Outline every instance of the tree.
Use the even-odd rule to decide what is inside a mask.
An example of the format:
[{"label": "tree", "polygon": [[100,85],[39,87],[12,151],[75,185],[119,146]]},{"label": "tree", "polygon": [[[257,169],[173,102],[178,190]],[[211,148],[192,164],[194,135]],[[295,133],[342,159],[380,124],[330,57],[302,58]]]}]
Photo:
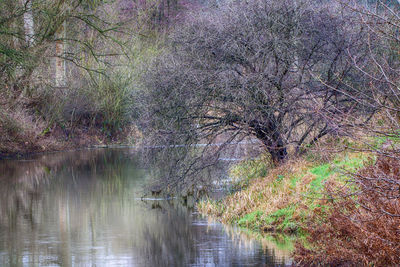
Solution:
[{"label": "tree", "polygon": [[[374,165],[363,170],[356,174],[351,175],[351,181],[358,186],[362,200],[366,203],[357,203],[374,217],[377,221],[381,217],[388,222],[394,218],[398,220],[400,216],[400,212],[398,208],[400,204],[400,174],[399,170],[400,148],[398,142],[400,131],[400,40],[399,32],[400,28],[400,4],[395,1],[375,1],[374,5],[366,5],[354,4],[345,6],[356,14],[359,20],[359,25],[363,25],[368,30],[368,36],[365,40],[369,48],[367,52],[367,64],[362,64],[357,61],[359,55],[349,54],[355,67],[370,81],[363,90],[372,96],[369,102],[381,110],[378,121],[374,121],[361,127],[356,127],[368,138],[363,140],[367,146],[363,149],[375,153],[376,161]],[[376,140],[383,140],[381,144],[376,144]],[[353,138],[361,139],[357,135]],[[349,123],[353,117],[349,117]]]},{"label": "tree", "polygon": [[64,21],[59,28],[56,33],[56,47],[55,68],[55,85],[58,87],[62,87],[66,86],[66,63],[64,58],[65,56],[65,41],[64,41],[66,37],[66,22]]},{"label": "tree", "polygon": [[32,1],[28,0],[29,1],[23,1],[22,3],[25,9],[26,9],[24,13],[24,20],[25,36],[26,42],[28,46],[29,46],[33,45],[34,41],[34,37],[35,33],[34,30],[34,23],[32,11]]},{"label": "tree", "polygon": [[[368,104],[369,94],[361,89],[367,82],[348,59],[348,53],[357,53],[359,64],[365,60],[362,38],[363,30],[352,25],[353,16],[339,11],[335,5],[301,1],[293,5],[293,1],[255,1],[236,3],[191,19],[183,28],[176,31],[169,40],[170,50],[155,61],[144,82],[148,91],[144,95],[146,113],[143,126],[156,134],[148,133],[157,142],[193,144],[201,141],[211,142],[222,135],[237,136],[254,136],[262,142],[276,164],[288,158],[289,148],[293,148],[294,153],[301,153],[304,147],[311,145],[327,134],[340,134],[342,127],[347,127],[346,114],[358,115],[360,125],[375,112],[376,108]],[[328,116],[335,115],[335,120],[330,120]]]},{"label": "tree", "polygon": [[[79,63],[79,55],[73,53],[73,51],[65,52],[65,44],[67,41],[74,46],[81,46],[86,48],[94,58],[103,53],[96,50],[90,42],[87,42],[84,35],[71,36],[67,36],[66,31],[67,24],[75,25],[75,27],[79,27],[93,29],[103,38],[114,39],[110,37],[111,33],[116,32],[118,27],[104,19],[96,13],[96,7],[102,4],[102,1],[94,0],[87,0],[83,1],[73,0],[59,0],[55,1],[41,0],[21,0],[17,1],[5,0],[0,3],[1,12],[0,17],[0,74],[6,78],[2,82],[10,83],[4,86],[8,88],[12,87],[18,89],[19,92],[28,85],[32,83],[30,79],[33,72],[42,62],[52,54],[56,57],[56,67],[54,70],[56,74],[55,86],[65,86],[65,61],[67,60],[81,67]],[[56,49],[55,54],[51,51]]]}]

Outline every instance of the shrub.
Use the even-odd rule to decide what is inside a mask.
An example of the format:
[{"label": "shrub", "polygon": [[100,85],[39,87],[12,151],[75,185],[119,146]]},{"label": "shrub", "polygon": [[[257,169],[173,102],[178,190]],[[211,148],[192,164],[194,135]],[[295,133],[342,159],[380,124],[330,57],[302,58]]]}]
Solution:
[{"label": "shrub", "polygon": [[133,91],[131,85],[131,80],[129,75],[125,75],[122,73],[115,73],[111,76],[100,76],[91,82],[86,93],[93,102],[95,109],[92,115],[97,122],[102,124],[103,130],[106,134],[110,135],[116,132],[121,131],[124,125],[131,121],[133,114]]},{"label": "shrub", "polygon": [[[333,266],[358,266],[363,265],[392,266],[400,264],[400,163],[397,158],[380,156],[374,166],[365,167],[354,176],[354,181],[359,190],[356,194],[349,188],[338,196],[339,200],[333,203],[333,208],[329,210],[328,216],[321,214],[321,220],[311,220],[306,229],[310,234],[308,240],[312,247],[307,249],[301,244],[297,244],[296,260],[298,264],[306,266],[323,264]],[[326,189],[333,194],[334,187]]]}]

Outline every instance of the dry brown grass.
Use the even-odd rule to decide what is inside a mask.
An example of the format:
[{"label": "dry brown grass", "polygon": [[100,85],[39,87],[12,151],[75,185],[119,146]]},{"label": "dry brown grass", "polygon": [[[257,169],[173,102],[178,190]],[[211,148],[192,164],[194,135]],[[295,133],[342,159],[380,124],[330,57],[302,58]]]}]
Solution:
[{"label": "dry brown grass", "polygon": [[[373,180],[367,178],[383,176],[389,177],[393,180],[400,178],[400,165],[398,161],[379,158],[375,164],[375,158],[369,153],[354,153],[346,152],[330,158],[330,162],[313,162],[303,159],[288,162],[283,165],[271,170],[267,176],[251,180],[250,185],[243,191],[237,192],[218,202],[210,200],[200,203],[199,208],[201,212],[216,217],[226,223],[235,224],[258,231],[286,231],[282,225],[293,225],[298,229],[299,237],[295,253],[297,264],[304,266],[320,265],[327,266],[352,266],[373,264],[377,266],[394,266],[400,263],[400,218],[395,216],[385,216],[381,213],[377,213],[377,208],[382,208],[394,214],[400,214],[400,191],[392,190],[390,194],[391,199],[385,199],[382,195],[378,198],[375,190],[363,190],[361,195],[356,195],[361,183],[349,183],[351,177],[364,177],[363,184],[371,188],[389,188],[377,179]],[[369,207],[369,211],[360,207]],[[395,192],[397,197],[393,199]]]},{"label": "dry brown grass", "polygon": [[[19,106],[11,108],[6,105],[0,105],[0,158],[46,151],[52,151],[86,147],[94,145],[114,142],[108,138],[97,128],[86,129],[82,128],[75,128],[73,132],[68,133],[60,128],[57,124],[52,124],[51,128],[46,121],[39,116],[33,115],[26,109]],[[119,140],[124,140],[129,133],[121,133]]]},{"label": "dry brown grass", "polygon": [[[313,164],[303,159],[294,161],[290,161],[278,167],[271,170],[267,176],[256,179],[252,181],[250,186],[245,190],[234,193],[218,203],[211,201],[206,201],[199,204],[199,210],[203,213],[212,215],[218,217],[222,222],[231,223],[235,222],[245,215],[257,211],[261,211],[266,215],[270,214],[294,204],[306,208],[308,199],[304,197],[304,193],[308,191],[310,186],[310,182],[315,179],[315,175],[308,172]],[[293,215],[294,219],[300,216],[302,209],[296,209]],[[261,225],[265,230],[271,226],[268,225]],[[298,180],[294,183],[294,179]]]},{"label": "dry brown grass", "polygon": [[0,109],[0,153],[6,154],[9,153],[11,154],[14,153],[40,149],[40,144],[37,142],[41,132],[44,127],[44,122],[38,119],[35,119],[30,115],[26,113],[20,109]]},{"label": "dry brown grass", "polygon": [[[308,223],[306,229],[309,234],[310,247],[306,248],[299,243],[296,250],[296,260],[299,266],[309,266],[325,265],[334,266],[400,266],[400,163],[398,159],[389,157],[380,157],[375,165],[364,168],[354,176],[356,182],[359,186],[360,190],[356,196],[348,196],[349,191],[341,191],[339,195],[343,198],[339,201],[335,202],[327,217],[317,213]],[[335,186],[327,185],[326,190],[334,193]]]}]

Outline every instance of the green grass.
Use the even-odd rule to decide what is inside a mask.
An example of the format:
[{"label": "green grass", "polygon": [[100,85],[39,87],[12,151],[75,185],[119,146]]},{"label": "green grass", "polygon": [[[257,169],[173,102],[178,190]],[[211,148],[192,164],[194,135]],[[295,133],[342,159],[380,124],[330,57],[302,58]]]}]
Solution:
[{"label": "green grass", "polygon": [[295,188],[297,183],[298,183],[298,181],[303,177],[299,175],[300,176],[295,176],[290,179],[290,184],[292,188]]},{"label": "green grass", "polygon": [[237,225],[241,227],[245,227],[253,230],[257,230],[258,229],[261,222],[261,218],[263,214],[263,212],[261,211],[254,211],[254,212],[247,214],[242,217],[237,221]]},{"label": "green grass", "polygon": [[310,183],[310,187],[311,191],[315,192],[320,190],[322,188],[323,184],[323,183],[328,177],[334,173],[334,171],[332,168],[331,164],[325,164],[314,167],[309,172],[313,174],[317,177]]},{"label": "green grass", "polygon": [[329,199],[332,197],[330,195],[325,193],[323,189],[325,181],[333,175],[336,175],[335,180],[342,183],[348,181],[349,179],[348,175],[355,172],[366,164],[372,164],[374,161],[370,159],[365,155],[359,152],[356,156],[350,157],[347,155],[341,157],[339,156],[335,158],[332,162],[315,166],[309,172],[316,177],[310,182],[309,190],[305,193],[305,197],[308,198],[308,204],[310,209],[313,210],[317,208],[320,210],[321,214],[323,214],[329,209],[328,205],[321,205],[318,200],[323,199]]},{"label": "green grass", "polygon": [[270,214],[266,215],[263,211],[259,210],[246,214],[239,218],[236,223],[240,227],[248,228],[253,231],[258,231],[259,233],[261,227],[272,228],[280,232],[292,233],[297,231],[299,228],[299,224],[292,219],[297,205],[290,205],[290,206],[280,209]]},{"label": "green grass", "polygon": [[[323,223],[325,216],[329,210],[334,199],[325,191],[325,184],[328,180],[336,186],[344,185],[349,178],[349,173],[353,173],[363,166],[373,164],[376,160],[365,153],[353,153],[345,152],[337,155],[333,160],[328,162],[314,161],[305,161],[293,162],[279,168],[269,170],[265,162],[259,161],[254,162],[248,161],[241,163],[233,169],[236,174],[244,175],[247,179],[248,185],[245,189],[227,197],[227,201],[211,202],[206,203],[210,214],[215,214],[227,222],[257,233],[269,232],[285,234],[295,233],[299,242],[305,242],[307,234],[303,229],[303,225],[311,218],[319,220]],[[266,168],[268,170],[265,179],[261,176]]]},{"label": "green grass", "polygon": [[251,180],[257,178],[264,177],[268,174],[268,170],[272,167],[268,156],[264,154],[260,158],[251,160],[247,160],[243,161],[236,165],[232,167],[230,171],[230,175],[234,182],[233,181],[232,191],[242,190],[246,188],[249,184]]},{"label": "green grass", "polygon": [[276,230],[280,232],[288,232],[292,233],[297,231],[299,227],[297,222],[292,219],[296,208],[296,205],[290,205],[286,207],[278,210],[268,215],[264,218],[265,223],[268,225],[276,225]]},{"label": "green grass", "polygon": [[377,136],[373,138],[372,143],[373,147],[378,149],[382,148],[383,144],[389,141],[390,141],[395,144],[399,144],[400,142],[400,132],[392,131],[394,132],[389,135],[387,135]]}]

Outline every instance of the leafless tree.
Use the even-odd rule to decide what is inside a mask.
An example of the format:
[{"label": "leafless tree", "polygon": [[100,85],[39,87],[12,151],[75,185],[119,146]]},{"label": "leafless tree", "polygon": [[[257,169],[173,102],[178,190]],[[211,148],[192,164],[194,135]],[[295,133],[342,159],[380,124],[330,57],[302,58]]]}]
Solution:
[{"label": "leafless tree", "polygon": [[[357,23],[366,29],[365,43],[368,45],[367,56],[364,64],[360,63],[356,54],[349,53],[352,62],[356,68],[369,82],[364,89],[371,97],[370,103],[379,108],[380,112],[376,119],[367,124],[356,127],[368,138],[360,139],[365,142],[364,150],[368,150],[376,155],[376,164],[352,176],[352,181],[357,184],[362,196],[360,205],[373,215],[400,218],[399,204],[400,196],[400,175],[399,171],[400,149],[398,142],[400,130],[399,118],[400,110],[400,26],[400,4],[396,1],[376,1],[369,5],[351,2],[342,2],[343,6],[357,17]],[[349,115],[348,119],[350,124],[353,117]],[[353,137],[359,138],[361,136],[356,133]]]},{"label": "leafless tree", "polygon": [[143,115],[144,127],[155,132],[153,140],[176,144],[181,143],[190,144],[202,141],[210,142],[223,134],[230,137],[248,135],[253,136],[262,141],[275,163],[283,162],[288,156],[288,149],[292,146],[294,153],[301,153],[302,149],[314,143],[327,134],[339,134],[342,127],[348,126],[347,121],[338,119],[333,123],[326,115],[333,114],[338,118],[344,118],[349,113],[359,116],[358,123],[363,123],[377,110],[369,101],[371,96],[364,90],[367,80],[356,69],[348,57],[348,53],[357,54],[357,64],[363,64],[366,54],[362,39],[363,29],[352,24],[353,18],[350,13],[340,12],[337,5],[300,1],[278,1],[269,0],[230,4],[221,9],[192,17],[183,28],[177,30],[169,41],[170,49],[157,60],[149,71],[145,81],[147,91],[144,96],[147,113]]}]

